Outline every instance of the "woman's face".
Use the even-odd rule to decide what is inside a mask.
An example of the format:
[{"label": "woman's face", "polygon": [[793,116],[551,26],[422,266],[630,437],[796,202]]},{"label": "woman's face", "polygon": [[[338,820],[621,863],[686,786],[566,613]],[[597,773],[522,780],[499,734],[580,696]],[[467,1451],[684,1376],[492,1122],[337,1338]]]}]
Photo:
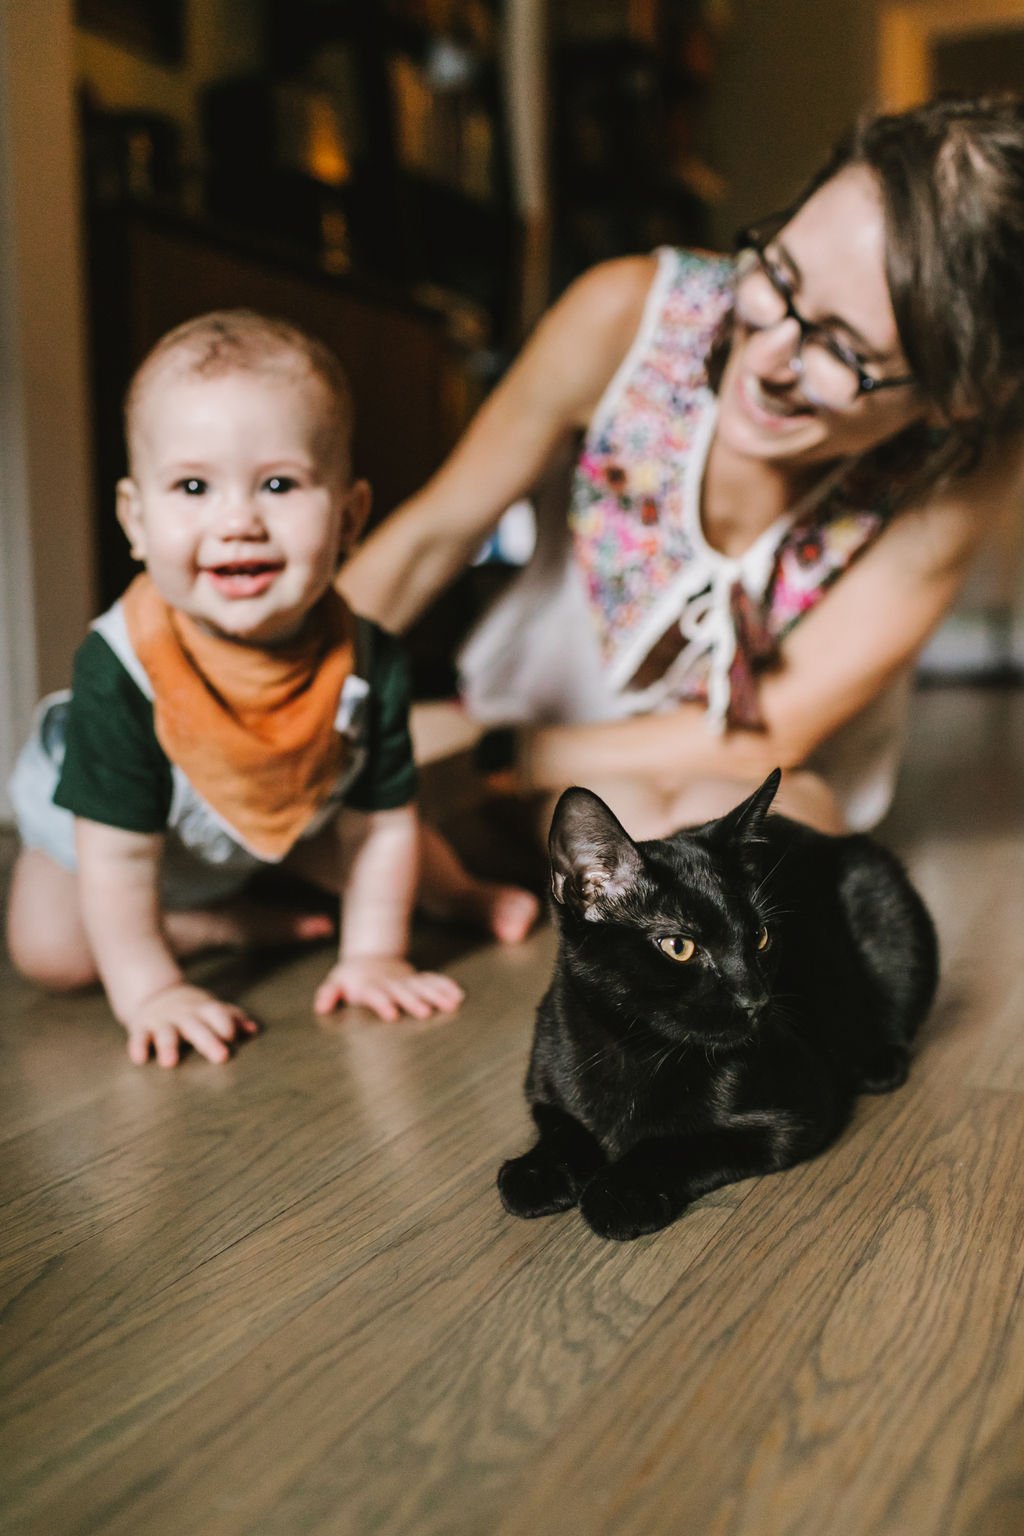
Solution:
[{"label": "woman's face", "polygon": [[[886,281],[884,219],[880,194],[873,174],[864,167],[850,167],[821,187],[767,245],[765,254],[784,281],[794,307],[804,320],[827,329],[845,349],[854,352],[866,372],[880,379],[905,375],[909,369],[901,348]],[[925,414],[925,401],[913,384],[862,395],[842,411],[809,401],[802,392],[797,352],[801,331],[794,317],[785,317],[774,326],[759,329],[735,319],[731,350],[719,391],[718,440],[739,455],[798,468],[864,452]]]}]

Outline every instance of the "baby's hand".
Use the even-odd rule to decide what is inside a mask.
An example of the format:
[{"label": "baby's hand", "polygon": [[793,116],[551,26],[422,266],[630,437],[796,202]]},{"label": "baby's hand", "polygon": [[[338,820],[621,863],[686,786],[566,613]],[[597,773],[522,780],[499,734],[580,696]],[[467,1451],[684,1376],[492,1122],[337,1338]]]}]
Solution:
[{"label": "baby's hand", "polygon": [[403,1011],[415,1018],[426,1019],[436,1012],[455,1012],[465,996],[460,986],[448,977],[439,974],[418,972],[404,959],[388,956],[361,956],[342,961],[334,966],[316,992],[313,1006],[318,1014],[328,1014],[342,1003],[366,1006],[385,1021],[396,1021]]},{"label": "baby's hand", "polygon": [[145,1065],[152,1050],[160,1067],[173,1067],[179,1063],[181,1042],[186,1041],[200,1054],[213,1063],[223,1063],[230,1058],[230,1043],[242,1036],[258,1033],[258,1025],[238,1006],[221,1001],[201,988],[182,982],[170,985],[146,999],[125,1023],[128,1035],[128,1054],[134,1064]]}]

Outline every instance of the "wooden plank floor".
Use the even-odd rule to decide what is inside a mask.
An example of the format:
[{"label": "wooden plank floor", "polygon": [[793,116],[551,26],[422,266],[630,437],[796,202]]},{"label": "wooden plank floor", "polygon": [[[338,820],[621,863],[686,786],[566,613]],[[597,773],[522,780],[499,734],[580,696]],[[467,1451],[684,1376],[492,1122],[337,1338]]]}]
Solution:
[{"label": "wooden plank floor", "polygon": [[6,1533],[198,1536],[369,1536],[561,1536],[566,1530],[615,1536],[1021,1536],[1024,1530],[1024,695],[950,690],[919,695],[907,774],[886,835],[906,856],[936,914],[945,953],[944,987],[906,1089],[863,1104],[843,1141],[814,1165],[718,1192],[666,1233],[625,1246],[599,1242],[572,1216],[526,1224],[505,1217],[492,1187],[497,1164],[528,1136],[520,1088],[535,1004],[551,966],[552,936],[544,930],[519,951],[467,947],[451,967],[469,992],[462,1015],[445,1027],[385,1026],[353,1014],[319,1026],[309,1010],[324,951],[260,969],[217,961],[218,977],[266,1021],[266,1033],[222,1070],[191,1060],[175,1073],[130,1068],[100,996],[48,1001],[5,971],[0,979],[0,1316],[0,1528]]}]

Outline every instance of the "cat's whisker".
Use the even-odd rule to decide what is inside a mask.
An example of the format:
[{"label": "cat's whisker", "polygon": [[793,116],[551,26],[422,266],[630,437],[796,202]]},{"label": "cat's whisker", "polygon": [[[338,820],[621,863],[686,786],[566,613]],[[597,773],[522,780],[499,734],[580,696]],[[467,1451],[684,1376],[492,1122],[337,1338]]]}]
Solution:
[{"label": "cat's whisker", "polygon": [[675,1045],[673,1049],[678,1062],[682,1062],[687,1053],[689,1042],[684,1040]]},{"label": "cat's whisker", "polygon": [[764,887],[774,875],[787,856],[790,850],[786,847],[780,855],[780,857],[759,883],[755,891],[754,896],[755,904]]},{"label": "cat's whisker", "polygon": [[[589,1057],[580,1062],[575,1063],[573,1068],[574,1074],[578,1077],[585,1071],[597,1065],[601,1062],[622,1051],[622,1041],[614,1038],[609,1040],[604,1044]],[[625,1022],[624,1033],[627,1035],[643,1022],[639,1015]]]},{"label": "cat's whisker", "polygon": [[604,1060],[618,1049],[616,1041],[611,1041],[597,1051],[590,1057],[576,1064],[574,1070],[577,1075]]},{"label": "cat's whisker", "polygon": [[662,1051],[658,1057],[654,1070],[651,1075],[652,1079],[657,1076],[659,1072],[671,1058],[675,1054],[681,1050],[681,1046],[676,1042],[672,1042],[667,1048]]}]

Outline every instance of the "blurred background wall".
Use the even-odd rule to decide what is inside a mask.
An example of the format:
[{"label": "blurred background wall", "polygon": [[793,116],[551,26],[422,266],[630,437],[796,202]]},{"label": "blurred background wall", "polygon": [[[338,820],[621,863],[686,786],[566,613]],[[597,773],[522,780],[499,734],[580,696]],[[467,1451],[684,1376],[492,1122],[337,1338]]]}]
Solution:
[{"label": "blurred background wall", "polygon": [[[727,247],[736,227],[788,200],[862,106],[911,104],[938,86],[1024,87],[1024,0],[515,0],[0,0],[0,345],[0,504],[3,538],[0,590],[0,768],[5,774],[37,694],[63,684],[88,618],[121,591],[132,569],[112,515],[114,482],[123,469],[119,401],[135,363],[164,329],[205,308],[243,303],[291,316],[334,344],[352,375],[359,407],[357,468],[374,481],[379,516],[416,488],[439,462],[545,305],[583,268],[606,257],[669,242]],[[932,672],[1014,677],[1024,659],[1018,509],[1011,508],[958,611],[929,654]],[[451,647],[501,574],[483,567],[460,581],[412,637],[420,691],[449,687]]]},{"label": "blurred background wall", "polygon": [[878,7],[873,0],[838,0],[816,5],[799,0],[731,0],[729,29],[720,56],[714,90],[709,94],[706,130],[707,155],[724,178],[721,198],[714,208],[713,229],[716,245],[727,247],[737,229],[766,210],[783,206],[861,109],[878,100]]}]

